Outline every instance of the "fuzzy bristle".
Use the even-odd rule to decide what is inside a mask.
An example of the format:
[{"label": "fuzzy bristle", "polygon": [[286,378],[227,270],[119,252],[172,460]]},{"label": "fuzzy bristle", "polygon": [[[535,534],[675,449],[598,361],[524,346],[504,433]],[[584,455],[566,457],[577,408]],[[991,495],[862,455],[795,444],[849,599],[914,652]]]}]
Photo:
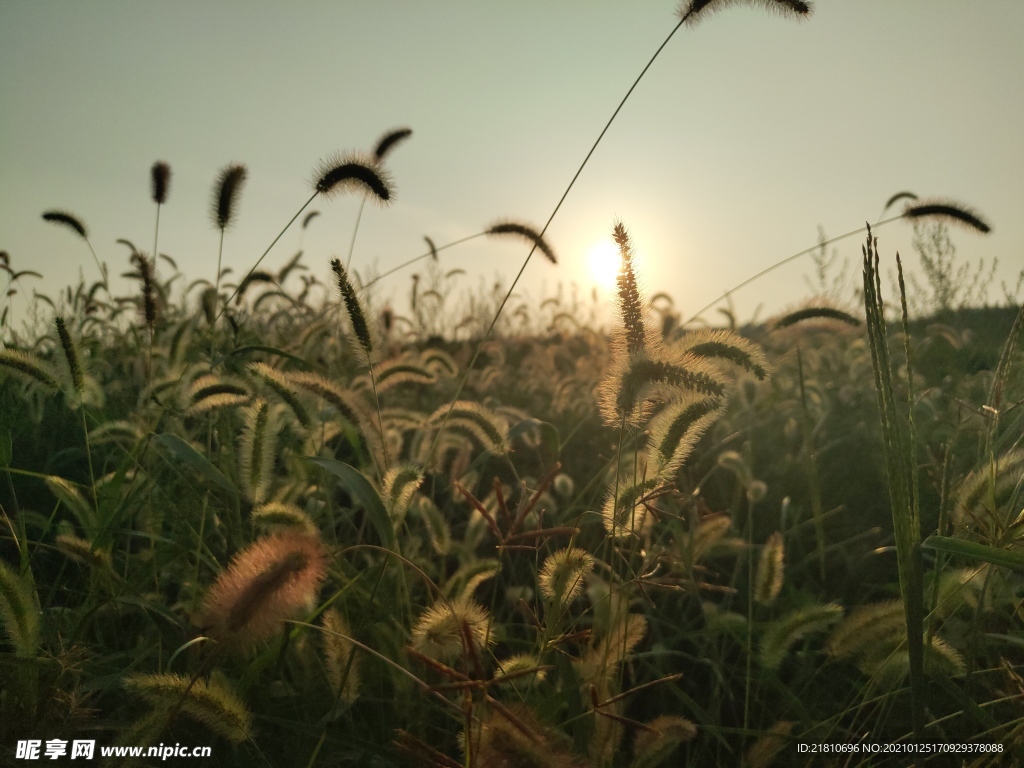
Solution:
[{"label": "fuzzy bristle", "polygon": [[35,655],[39,628],[39,612],[35,593],[21,576],[4,561],[0,559],[0,621],[18,657],[29,657]]},{"label": "fuzzy bristle", "polygon": [[569,547],[553,553],[546,559],[538,576],[540,590],[548,599],[558,604],[569,604],[583,591],[585,577],[593,570],[595,561],[592,555],[578,547]]},{"label": "fuzzy bristle", "polygon": [[683,3],[678,12],[680,17],[692,26],[709,13],[719,10],[731,5],[746,5],[760,7],[768,11],[795,18],[802,18],[808,16],[813,10],[811,3],[800,0],[692,0]]},{"label": "fuzzy bristle", "polygon": [[210,589],[197,618],[197,624],[208,632],[210,636],[232,648],[247,649],[270,639],[283,628],[283,622],[311,609],[326,573],[326,553],[317,537],[294,532],[287,532],[261,538],[237,555]]},{"label": "fuzzy bristle", "polygon": [[321,625],[324,630],[321,634],[327,677],[336,694],[345,702],[352,703],[358,696],[360,684],[359,667],[359,658],[355,655],[356,647],[350,640],[351,630],[344,618],[337,609],[329,608],[322,616]]},{"label": "fuzzy bristle", "polygon": [[513,221],[495,222],[485,230],[487,235],[512,235],[528,240],[553,264],[557,264],[557,259],[554,251],[538,231],[528,225]]},{"label": "fuzzy bristle", "polygon": [[778,596],[784,583],[784,555],[785,551],[783,535],[777,531],[769,537],[765,544],[760,556],[755,577],[754,590],[755,601],[764,605],[770,605]]},{"label": "fuzzy bristle", "polygon": [[216,226],[222,230],[226,229],[231,223],[236,210],[238,198],[247,175],[247,168],[240,164],[231,164],[221,169],[214,187],[211,209],[211,216]]},{"label": "fuzzy bristle", "polygon": [[58,315],[54,319],[61,347],[67,363],[73,387],[76,392],[80,394],[84,391],[84,379],[81,365],[77,349],[66,326],[65,318]]},{"label": "fuzzy bristle", "polygon": [[617,221],[613,228],[613,238],[619,250],[620,258],[620,268],[617,278],[617,299],[627,355],[634,356],[646,352],[648,337],[647,323],[633,264],[633,250],[627,230],[621,221]]},{"label": "fuzzy bristle", "polygon": [[167,718],[164,710],[180,706],[181,711],[193,719],[203,724],[218,735],[237,745],[251,738],[252,717],[245,705],[220,677],[214,676],[209,681],[171,674],[134,674],[125,678],[124,686],[161,708],[162,721],[166,726]]},{"label": "fuzzy bristle", "polygon": [[[467,600],[454,602],[443,601],[436,603],[422,614],[412,631],[412,647],[421,653],[439,661],[453,660],[466,653],[472,655],[496,639],[490,629],[490,618],[487,610],[474,602]],[[476,648],[464,648],[467,642],[473,643]],[[468,627],[468,633],[462,630]]]},{"label": "fuzzy bristle", "polygon": [[42,360],[29,353],[13,349],[5,348],[0,350],[0,365],[35,381],[52,390],[58,390],[60,386],[55,375]]},{"label": "fuzzy bristle", "polygon": [[329,196],[339,194],[346,191],[356,191],[370,194],[371,198],[381,203],[390,202],[393,196],[392,183],[388,175],[373,158],[355,154],[350,154],[330,157],[320,163],[316,171],[315,189],[320,195]]},{"label": "fuzzy bristle", "polygon": [[153,263],[146,255],[140,252],[134,252],[131,258],[138,268],[139,278],[142,284],[142,314],[148,329],[154,329],[157,318],[157,305],[154,290]]},{"label": "fuzzy bristle", "polygon": [[366,318],[355,291],[348,277],[347,272],[338,258],[331,260],[331,267],[335,274],[343,302],[350,319],[353,329],[353,333],[368,358],[372,354],[373,344]]},{"label": "fuzzy bristle", "polygon": [[76,217],[66,211],[56,210],[53,210],[42,213],[42,218],[46,221],[64,226],[71,229],[84,239],[87,239],[87,231],[85,225]]},{"label": "fuzzy bristle", "polygon": [[832,307],[810,307],[787,314],[774,323],[773,328],[778,329],[788,327],[806,320],[819,319],[835,320],[855,327],[861,325],[861,321],[848,313]]},{"label": "fuzzy bristle", "polygon": [[990,225],[982,219],[980,215],[958,202],[945,200],[931,200],[908,205],[904,211],[904,215],[911,218],[934,217],[964,225],[979,232],[988,234],[991,230]]}]

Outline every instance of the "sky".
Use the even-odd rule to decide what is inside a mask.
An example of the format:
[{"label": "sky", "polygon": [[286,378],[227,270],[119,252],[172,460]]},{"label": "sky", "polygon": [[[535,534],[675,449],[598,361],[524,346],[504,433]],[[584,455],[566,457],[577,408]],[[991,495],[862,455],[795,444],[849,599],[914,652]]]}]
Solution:
[{"label": "sky", "polygon": [[[243,162],[250,171],[224,245],[224,265],[244,274],[308,197],[317,162],[336,151],[370,150],[385,131],[408,126],[414,134],[386,158],[397,192],[389,207],[365,207],[351,262],[360,275],[379,273],[424,252],[424,234],[441,246],[508,217],[541,228],[615,107],[677,20],[674,3],[589,0],[482,2],[478,0],[272,3],[235,0],[204,4],[95,0],[3,0],[0,7],[0,243],[14,268],[41,271],[44,280],[26,280],[12,306],[23,314],[31,288],[50,294],[79,278],[96,279],[96,267],[83,241],[40,218],[45,209],[67,209],[86,223],[96,252],[116,276],[129,269],[121,237],[151,251],[155,212],[148,171],[157,159],[172,166],[170,193],[161,213],[159,251],[173,257],[189,280],[214,277],[219,237],[209,212],[214,180],[226,163]],[[1001,302],[1000,280],[1013,285],[1024,264],[1024,140],[1024,45],[1024,2],[967,3],[950,0],[818,0],[811,18],[796,21],[736,3],[677,33],[640,83],[602,141],[547,232],[560,264],[533,257],[517,290],[536,301],[574,283],[585,296],[596,283],[604,302],[608,278],[590,265],[618,218],[630,228],[646,290],[667,292],[685,317],[768,265],[815,244],[819,226],[832,237],[877,220],[888,197],[900,191],[959,200],[983,215],[994,229],[988,237],[955,230],[958,258],[1000,260],[990,299]],[[302,246],[305,264],[326,282],[331,256],[346,257],[361,200],[351,196],[313,202],[320,214],[304,232],[296,222],[260,266],[277,270]],[[442,267],[467,270],[459,284],[470,290],[513,279],[530,248],[518,241],[483,237],[442,252]],[[736,316],[749,320],[797,306],[808,297],[812,261],[803,258],[732,294]],[[876,230],[883,260],[916,263],[910,226],[902,220]],[[378,282],[375,299],[401,305],[422,262]],[[861,235],[836,246],[858,280]]]}]

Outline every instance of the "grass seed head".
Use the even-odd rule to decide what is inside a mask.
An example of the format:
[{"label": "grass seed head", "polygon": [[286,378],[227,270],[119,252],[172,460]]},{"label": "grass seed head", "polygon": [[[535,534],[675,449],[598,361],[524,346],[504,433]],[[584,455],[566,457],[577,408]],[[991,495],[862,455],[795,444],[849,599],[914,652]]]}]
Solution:
[{"label": "grass seed head", "polygon": [[331,260],[331,267],[335,274],[343,302],[350,319],[355,337],[369,359],[373,349],[373,343],[363,309],[359,301],[354,288],[349,280],[347,272],[338,258]]},{"label": "grass seed head", "polygon": [[0,560],[0,621],[18,657],[27,657],[35,655],[39,628],[39,611],[36,605],[36,597],[34,592],[18,574],[2,560]]},{"label": "grass seed head", "polygon": [[261,538],[237,555],[209,590],[196,622],[211,636],[232,649],[245,650],[269,639],[282,629],[283,622],[311,609],[326,573],[326,554],[318,538],[300,533],[286,532]]},{"label": "grass seed head", "polygon": [[314,188],[320,195],[331,196],[350,191],[368,194],[370,198],[382,204],[390,202],[393,197],[393,184],[389,176],[373,158],[353,153],[329,157],[321,162],[315,172]]},{"label": "grass seed head", "polygon": [[757,6],[774,13],[793,18],[803,18],[809,16],[813,9],[812,4],[801,0],[690,0],[681,5],[678,12],[679,16],[690,25],[694,25],[710,13],[724,8],[730,5],[744,5]]},{"label": "grass seed head", "polygon": [[61,347],[66,359],[74,390],[80,395],[84,389],[84,379],[77,349],[66,326],[65,318],[59,315],[54,318]]},{"label": "grass seed head", "polygon": [[945,200],[928,200],[905,206],[904,215],[911,218],[933,217],[949,221],[986,234],[991,231],[991,227],[980,215],[964,205],[955,201]]},{"label": "grass seed head", "polygon": [[165,203],[168,195],[171,172],[170,166],[166,162],[158,161],[151,167],[151,187],[152,199],[159,205]]},{"label": "grass seed head", "polygon": [[206,726],[218,735],[237,745],[251,738],[252,717],[245,705],[221,677],[213,676],[209,681],[171,674],[133,674],[124,679],[124,686],[155,705],[165,708],[180,706],[182,712]]},{"label": "grass seed head", "polygon": [[[459,658],[468,649],[472,655],[475,651],[464,647],[467,636],[480,649],[493,642],[495,638],[490,630],[490,618],[487,610],[471,600],[437,602],[423,613],[412,631],[412,645],[415,650],[436,660],[443,661]],[[468,628],[468,632],[463,632],[463,627]]]},{"label": "grass seed head", "polygon": [[85,225],[76,217],[66,211],[56,210],[50,210],[42,214],[42,218],[47,221],[56,224],[69,228],[82,238],[87,239],[87,231]]},{"label": "grass seed head", "polygon": [[569,547],[553,553],[546,559],[538,577],[540,591],[549,599],[559,604],[568,604],[582,592],[586,576],[594,569],[594,557],[587,552],[577,547]]},{"label": "grass seed head", "polygon": [[236,211],[238,198],[242,187],[247,177],[247,168],[241,164],[229,164],[220,171],[214,187],[211,205],[211,215],[214,223],[219,229],[224,230],[231,224]]},{"label": "grass seed head", "polygon": [[557,264],[557,259],[554,251],[549,244],[536,229],[524,223],[513,221],[501,221],[491,225],[485,230],[487,235],[510,235],[522,238],[530,242],[553,264]]},{"label": "grass seed head", "polygon": [[397,145],[412,135],[412,130],[409,128],[400,128],[384,134],[378,141],[374,150],[374,156],[377,161],[382,161],[389,152]]}]

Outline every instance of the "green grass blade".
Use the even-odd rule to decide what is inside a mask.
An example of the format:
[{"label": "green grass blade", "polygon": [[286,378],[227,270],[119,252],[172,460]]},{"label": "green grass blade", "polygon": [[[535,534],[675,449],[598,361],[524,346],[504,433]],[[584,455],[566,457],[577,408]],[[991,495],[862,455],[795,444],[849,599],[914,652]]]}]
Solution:
[{"label": "green grass blade", "polygon": [[362,504],[382,541],[388,549],[395,550],[397,541],[392,521],[378,492],[364,475],[355,468],[345,463],[332,459],[306,456],[306,459],[337,477],[345,488],[358,503]]}]

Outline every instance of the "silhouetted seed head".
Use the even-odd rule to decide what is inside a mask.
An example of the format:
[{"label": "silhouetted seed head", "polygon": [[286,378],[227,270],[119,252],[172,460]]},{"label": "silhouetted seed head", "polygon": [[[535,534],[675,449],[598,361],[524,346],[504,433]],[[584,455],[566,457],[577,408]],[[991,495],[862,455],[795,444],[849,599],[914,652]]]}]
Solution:
[{"label": "silhouetted seed head", "polygon": [[238,289],[235,301],[236,305],[241,304],[245,294],[254,283],[275,283],[274,275],[262,270],[258,270],[251,273],[244,278]]},{"label": "silhouetted seed head", "polygon": [[401,128],[389,132],[383,135],[378,141],[374,151],[375,158],[380,161],[399,143],[411,136],[412,130],[408,128]]},{"label": "silhouetted seed head", "polygon": [[313,219],[320,215],[319,211],[314,210],[307,214],[304,218],[302,224],[302,229],[306,229],[312,220]]},{"label": "silhouetted seed head", "polygon": [[932,217],[937,217],[951,220],[955,223],[959,223],[982,233],[989,233],[991,229],[990,225],[983,220],[980,215],[961,204],[954,201],[942,200],[930,200],[905,207],[904,215],[911,218]]},{"label": "silhouetted seed head", "polygon": [[507,221],[494,223],[486,230],[486,234],[493,235],[513,235],[526,239],[535,245],[551,263],[557,264],[557,259],[551,247],[534,228],[518,222]]},{"label": "silhouetted seed head", "polygon": [[424,235],[424,239],[427,244],[430,251],[430,255],[433,261],[436,262],[438,261],[438,255],[437,250],[435,244],[430,237]]},{"label": "silhouetted seed head", "polygon": [[277,276],[277,282],[283,283],[290,273],[296,269],[304,270],[307,268],[299,264],[302,257],[303,253],[300,249],[293,257],[279,272]]},{"label": "silhouetted seed head", "polygon": [[316,172],[316,179],[314,186],[317,192],[326,197],[348,191],[357,191],[370,194],[372,198],[381,203],[387,203],[393,198],[392,183],[388,175],[372,158],[353,153],[347,155],[330,157],[320,163]]},{"label": "silhouetted seed head", "polygon": [[143,253],[135,252],[130,259],[138,266],[139,278],[142,284],[142,295],[143,301],[142,312],[147,328],[154,329],[157,317],[157,307],[155,298],[153,276],[153,264]]},{"label": "silhouetted seed head", "polygon": [[354,335],[368,357],[372,351],[372,341],[363,310],[359,302],[354,289],[348,278],[347,273],[338,258],[331,260],[331,268],[335,272],[343,302],[353,327]]},{"label": "silhouetted seed head", "polygon": [[169,185],[171,174],[170,166],[166,163],[161,161],[154,163],[151,169],[152,195],[153,200],[159,205],[165,203],[169,189]]},{"label": "silhouetted seed head", "polygon": [[207,321],[211,326],[215,322],[218,300],[218,296],[216,288],[210,286],[203,291],[201,298],[201,306]]},{"label": "silhouetted seed head", "polygon": [[77,218],[68,212],[57,210],[53,210],[42,213],[42,218],[47,221],[67,227],[71,229],[84,239],[87,239],[87,231],[84,224]]},{"label": "silhouetted seed head", "polygon": [[9,256],[6,251],[0,251],[0,262],[4,267],[9,266],[10,262]]},{"label": "silhouetted seed head", "polygon": [[809,15],[812,11],[813,7],[811,3],[800,0],[691,0],[682,4],[678,11],[681,18],[691,25],[696,23],[710,12],[716,11],[731,5],[743,5],[758,6],[767,10],[781,15],[799,18]]},{"label": "silhouetted seed head", "polygon": [[65,319],[59,315],[54,318],[54,320],[62,349],[67,362],[73,386],[76,392],[80,394],[84,391],[84,380],[77,350],[67,329]]},{"label": "silhouetted seed head", "polygon": [[221,169],[214,187],[211,211],[212,219],[217,227],[223,230],[229,226],[234,215],[238,197],[242,186],[247,176],[247,170],[245,166],[240,164],[231,164]]},{"label": "silhouetted seed head", "polygon": [[902,199],[918,200],[918,196],[912,192],[906,191],[902,191],[893,195],[886,203],[883,209],[883,213],[889,209],[892,205]]},{"label": "silhouetted seed head", "polygon": [[810,307],[785,315],[772,326],[776,329],[784,328],[806,320],[815,319],[827,319],[836,320],[852,326],[860,326],[860,320],[844,311],[829,307]]}]

